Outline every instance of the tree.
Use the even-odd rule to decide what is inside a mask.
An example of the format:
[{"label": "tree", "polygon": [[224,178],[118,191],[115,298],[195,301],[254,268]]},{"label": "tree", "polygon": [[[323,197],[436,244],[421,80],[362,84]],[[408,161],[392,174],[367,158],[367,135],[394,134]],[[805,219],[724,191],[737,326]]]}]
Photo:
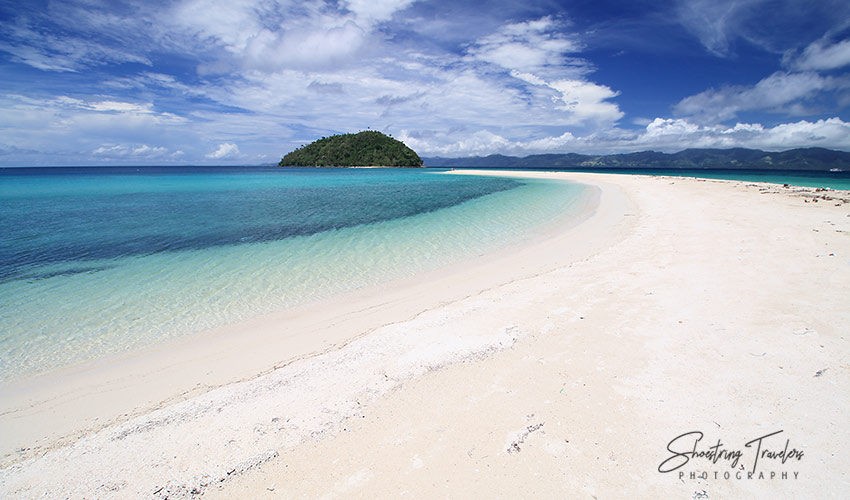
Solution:
[{"label": "tree", "polygon": [[308,145],[300,147],[284,156],[278,166],[377,166],[400,167],[420,167],[424,164],[417,153],[401,142],[377,131],[368,130],[353,134],[344,134],[324,137]]}]

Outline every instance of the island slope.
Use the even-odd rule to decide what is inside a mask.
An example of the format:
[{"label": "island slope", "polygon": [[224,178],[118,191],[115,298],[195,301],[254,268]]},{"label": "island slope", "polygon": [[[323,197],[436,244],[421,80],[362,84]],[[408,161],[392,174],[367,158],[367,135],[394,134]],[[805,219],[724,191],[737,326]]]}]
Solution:
[{"label": "island slope", "polygon": [[354,134],[344,134],[324,137],[310,144],[299,148],[285,155],[277,166],[307,166],[330,167],[361,166],[410,167],[423,167],[423,162],[417,153],[401,142],[377,131],[364,131]]}]

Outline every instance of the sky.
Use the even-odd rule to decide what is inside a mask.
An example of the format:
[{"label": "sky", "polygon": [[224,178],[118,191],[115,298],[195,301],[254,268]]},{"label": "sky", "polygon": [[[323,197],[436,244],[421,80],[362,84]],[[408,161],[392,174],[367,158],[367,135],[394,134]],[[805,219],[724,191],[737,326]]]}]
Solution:
[{"label": "sky", "polygon": [[324,136],[370,129],[393,135],[424,156],[455,157],[496,154],[580,153],[601,154],[650,150],[672,152],[695,147],[745,147],[776,151],[802,147],[822,147],[850,151],[850,3],[846,0],[487,0],[245,0],[113,1],[91,0],[0,0],[0,166],[75,165],[250,165],[276,163],[286,152]]}]

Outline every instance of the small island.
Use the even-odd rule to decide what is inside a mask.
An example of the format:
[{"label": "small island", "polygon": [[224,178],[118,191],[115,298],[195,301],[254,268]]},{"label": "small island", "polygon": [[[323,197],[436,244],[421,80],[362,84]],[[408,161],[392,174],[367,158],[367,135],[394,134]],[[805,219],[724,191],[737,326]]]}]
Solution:
[{"label": "small island", "polygon": [[377,131],[363,131],[353,134],[343,134],[324,137],[310,144],[299,148],[285,155],[277,166],[342,167],[362,167],[369,166],[392,167],[423,167],[423,162],[417,153],[401,142]]}]

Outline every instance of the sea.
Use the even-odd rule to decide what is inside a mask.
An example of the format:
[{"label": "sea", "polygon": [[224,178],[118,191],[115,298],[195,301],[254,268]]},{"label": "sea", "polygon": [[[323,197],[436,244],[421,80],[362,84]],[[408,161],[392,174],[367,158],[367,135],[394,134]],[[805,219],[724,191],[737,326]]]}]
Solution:
[{"label": "sea", "polygon": [[589,189],[577,184],[553,180],[447,175],[436,169],[334,169],[255,167],[64,167],[60,168],[0,168],[0,382],[10,381],[103,357],[138,349],[367,287],[412,276],[507,247],[539,234],[553,221],[575,210]]},{"label": "sea", "polygon": [[[761,169],[698,169],[676,168],[615,168],[606,167],[600,168],[565,169],[554,169],[537,168],[520,170],[537,171],[553,171],[620,174],[682,177],[731,180],[750,182],[760,182],[803,187],[826,188],[838,190],[850,190],[850,171],[765,170]],[[491,167],[462,167],[471,170],[487,170]],[[516,169],[494,168],[494,170],[518,170]]]},{"label": "sea", "polygon": [[[577,211],[589,189],[574,183],[544,179],[443,175],[444,169],[335,169],[256,167],[43,167],[39,168],[0,168],[0,383],[154,345],[352,291],[410,277],[505,248],[542,233],[556,219]],[[835,173],[657,169],[604,169],[611,173],[685,176],[850,189],[850,172]]]}]

